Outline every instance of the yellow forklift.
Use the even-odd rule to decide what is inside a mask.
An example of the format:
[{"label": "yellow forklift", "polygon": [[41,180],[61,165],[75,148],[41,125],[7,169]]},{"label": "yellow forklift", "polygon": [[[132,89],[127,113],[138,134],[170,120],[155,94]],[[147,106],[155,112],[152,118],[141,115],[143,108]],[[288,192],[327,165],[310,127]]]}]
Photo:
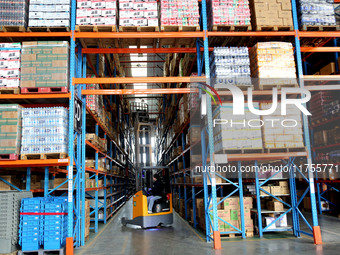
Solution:
[{"label": "yellow forklift", "polygon": [[[142,167],[140,172],[136,176],[138,185],[137,186],[138,190],[133,197],[133,219],[128,220],[124,217],[120,220],[125,227],[127,224],[136,225],[144,228],[157,227],[162,225],[165,226],[171,225],[173,222],[173,218],[172,197],[170,185],[169,167]],[[162,194],[159,199],[155,200],[152,209],[152,211],[148,211],[148,204],[147,197],[151,195],[150,191],[153,185],[153,178],[156,174],[157,178],[162,184]]]},{"label": "yellow forklift", "polygon": [[[154,125],[149,117],[149,105],[143,102],[131,102],[130,107],[130,111],[132,115],[132,121],[134,128],[135,154],[136,170],[135,174],[136,182],[136,192],[133,197],[133,219],[127,220],[125,217],[120,220],[125,227],[128,224],[135,225],[146,228],[169,225],[173,224],[173,218],[172,197],[170,183],[169,167],[161,166],[152,166],[153,152],[152,138]],[[152,193],[152,189],[154,185],[154,177],[157,177],[157,193],[158,199],[152,198],[154,203],[152,208],[148,208],[148,200],[151,200]]]}]

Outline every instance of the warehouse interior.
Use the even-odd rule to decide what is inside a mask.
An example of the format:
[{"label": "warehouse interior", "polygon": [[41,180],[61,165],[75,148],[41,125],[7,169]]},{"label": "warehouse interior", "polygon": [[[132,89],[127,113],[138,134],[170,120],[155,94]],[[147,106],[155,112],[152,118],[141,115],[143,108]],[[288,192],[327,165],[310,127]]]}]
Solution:
[{"label": "warehouse interior", "polygon": [[47,254],[222,254],[227,253],[250,254],[338,254],[340,230],[339,162],[340,156],[339,48],[340,26],[338,1],[314,0],[199,0],[104,0],[53,0],[48,3],[38,0],[1,1],[0,6],[0,78],[0,255]]}]

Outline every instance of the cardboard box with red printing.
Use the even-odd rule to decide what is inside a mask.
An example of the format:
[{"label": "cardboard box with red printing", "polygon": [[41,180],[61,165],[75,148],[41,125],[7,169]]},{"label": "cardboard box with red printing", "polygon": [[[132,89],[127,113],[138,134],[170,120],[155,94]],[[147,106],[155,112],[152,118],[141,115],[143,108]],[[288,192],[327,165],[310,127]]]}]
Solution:
[{"label": "cardboard box with red printing", "polygon": [[94,0],[89,1],[77,0],[77,11],[76,24],[81,26],[82,25],[89,25],[112,26],[116,25],[117,7],[117,0],[108,0],[104,1]]},{"label": "cardboard box with red printing", "polygon": [[119,27],[132,26],[139,26],[143,27],[148,26],[156,27],[159,25],[158,20],[158,10],[157,12],[158,6],[156,0],[148,0],[144,1],[138,0],[124,0],[119,2]]}]

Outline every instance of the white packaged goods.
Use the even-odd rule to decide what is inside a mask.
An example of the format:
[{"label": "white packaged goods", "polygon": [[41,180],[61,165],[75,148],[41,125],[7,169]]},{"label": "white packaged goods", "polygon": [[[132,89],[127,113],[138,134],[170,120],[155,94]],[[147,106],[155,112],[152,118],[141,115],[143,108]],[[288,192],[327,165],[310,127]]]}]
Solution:
[{"label": "white packaged goods", "polygon": [[216,25],[250,25],[251,15],[250,13],[249,2],[248,0],[237,0],[231,1],[219,0],[209,0],[207,3],[208,22],[209,27]]},{"label": "white packaged goods", "polygon": [[247,47],[215,47],[210,57],[210,69],[211,77],[216,79],[223,78],[222,83],[214,87],[223,87],[225,83],[236,85],[251,85],[250,70],[250,63],[248,49]]},{"label": "white packaged goods", "polygon": [[[267,116],[262,116],[261,118],[265,124],[262,128],[263,132],[263,139],[264,147],[269,149],[272,148],[299,148],[304,147],[303,136],[302,121],[300,112],[295,105],[287,105],[286,107],[287,115],[283,116],[281,114],[281,108],[280,103],[274,113]],[[260,110],[266,110],[272,107],[272,103],[260,103]]]},{"label": "white packaged goods", "polygon": [[[258,149],[262,148],[262,140],[261,127],[253,127],[258,125],[260,121],[260,116],[253,114],[249,111],[248,107],[245,107],[245,115],[233,115],[233,104],[227,103],[223,103],[223,105],[216,108],[213,112],[213,119],[215,123],[214,132],[214,137],[215,151],[218,152],[223,150],[242,149]],[[258,103],[253,103],[254,109],[259,109]]]},{"label": "white packaged goods", "polygon": [[334,8],[333,3],[334,5],[334,0],[298,0],[298,11],[299,15],[300,25],[315,26],[325,26],[329,25],[334,26],[336,25],[336,21]]},{"label": "white packaged goods", "polygon": [[92,1],[77,0],[77,10],[76,25],[103,25],[112,26],[116,25],[117,5],[117,0],[105,0],[107,1],[99,0],[90,0]]},{"label": "white packaged goods", "polygon": [[123,0],[119,2],[119,26],[158,26],[158,19],[157,0],[143,0],[145,1],[137,0]]},{"label": "white packaged goods", "polygon": [[173,25],[180,26],[199,26],[199,12],[198,1],[194,0],[161,0],[161,6],[160,4],[161,14],[161,26]]},{"label": "white packaged goods", "polygon": [[61,107],[51,107],[49,108],[24,108],[22,112],[22,139],[21,154],[30,154],[53,153],[67,153],[68,147],[68,109]]},{"label": "white packaged goods", "polygon": [[20,68],[21,48],[21,44],[19,43],[0,43],[0,88],[3,87],[19,87],[20,81]]},{"label": "white packaged goods", "polygon": [[31,27],[70,27],[70,0],[61,0],[59,1],[55,0],[49,1],[31,0],[29,7],[29,17],[28,26]]}]

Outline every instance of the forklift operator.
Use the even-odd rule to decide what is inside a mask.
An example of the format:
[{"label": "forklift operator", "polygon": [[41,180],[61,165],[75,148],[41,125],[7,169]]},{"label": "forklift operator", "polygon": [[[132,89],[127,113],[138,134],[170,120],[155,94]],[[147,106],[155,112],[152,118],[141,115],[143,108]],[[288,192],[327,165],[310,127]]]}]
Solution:
[{"label": "forklift operator", "polygon": [[153,185],[151,191],[151,195],[147,197],[148,207],[148,213],[152,213],[152,211],[154,203],[156,200],[161,198],[162,194],[162,184],[160,180],[159,181],[159,176],[155,174],[153,177]]}]

